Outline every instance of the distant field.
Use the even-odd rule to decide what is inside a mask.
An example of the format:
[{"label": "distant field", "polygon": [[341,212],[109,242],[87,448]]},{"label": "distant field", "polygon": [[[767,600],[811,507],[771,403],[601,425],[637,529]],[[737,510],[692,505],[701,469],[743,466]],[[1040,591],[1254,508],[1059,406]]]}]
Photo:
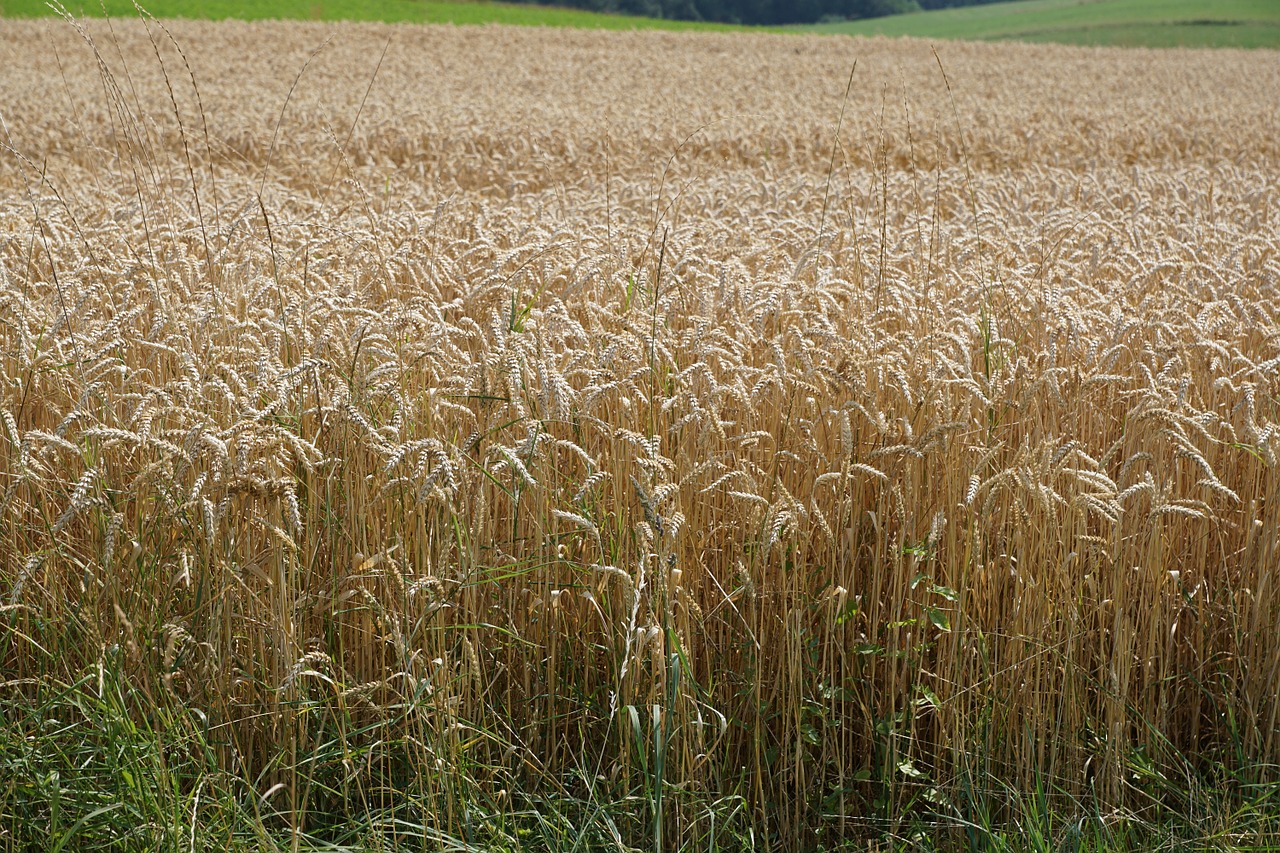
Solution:
[{"label": "distant field", "polygon": [[[630,16],[601,14],[563,8],[486,2],[417,2],[413,0],[260,0],[210,0],[203,2],[188,0],[153,0],[142,4],[147,11],[160,18],[271,20],[375,21],[393,23],[502,24],[616,30],[718,30],[741,29],[726,25],[663,20]],[[45,0],[0,0],[0,17],[35,17],[51,15],[52,11]],[[132,17],[137,13],[131,0],[105,0],[106,11],[112,16]],[[69,2],[65,6],[75,14],[101,16],[102,6],[99,2],[79,3]]]},{"label": "distant field", "polygon": [[[1280,48],[1280,3],[1272,0],[1223,0],[1209,4],[1202,0],[1019,0],[1012,2],[793,28],[797,31],[955,39],[1002,40],[1112,46]],[[421,2],[412,0],[207,0],[152,0],[143,4],[147,11],[160,18],[271,20],[375,21],[393,23],[503,24],[614,30],[740,30],[760,28],[593,13],[574,9],[472,0]],[[46,0],[0,0],[0,17],[30,18],[54,14]],[[131,0],[106,0],[105,7],[110,16],[129,17],[137,13]],[[75,14],[101,16],[102,2],[72,2],[65,6]]]},{"label": "distant field", "polygon": [[1012,2],[903,15],[852,22],[818,25],[807,29],[831,33],[987,40],[1012,40],[1097,45],[1164,47],[1217,47],[1280,48],[1280,3],[1269,0],[1219,0],[1209,3],[1199,0],[1021,0]]}]

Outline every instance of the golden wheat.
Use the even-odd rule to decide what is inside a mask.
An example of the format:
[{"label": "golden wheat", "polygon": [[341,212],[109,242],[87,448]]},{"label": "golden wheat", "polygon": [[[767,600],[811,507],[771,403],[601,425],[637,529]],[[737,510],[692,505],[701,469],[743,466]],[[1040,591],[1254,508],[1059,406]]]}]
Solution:
[{"label": "golden wheat", "polygon": [[[395,728],[419,747],[406,759],[369,750],[342,784],[379,785],[378,765],[407,760],[441,796],[440,825],[461,821],[439,770],[464,764],[502,788],[545,785],[584,765],[626,779],[660,715],[671,737],[665,777],[681,791],[727,791],[741,772],[758,818],[785,839],[830,820],[851,833],[879,778],[903,801],[944,796],[976,769],[1024,786],[1046,775],[1062,793],[1120,807],[1143,802],[1122,769],[1133,749],[1213,752],[1235,737],[1245,755],[1278,762],[1280,499],[1280,238],[1280,63],[1275,54],[949,44],[938,59],[922,42],[769,36],[175,22],[56,23],[0,21],[0,363],[0,575],[7,613],[2,681],[88,671],[118,648],[138,684],[207,713],[231,769],[296,789],[297,764],[275,758],[328,735],[302,711]],[[858,64],[838,140],[835,121],[853,60]]]}]

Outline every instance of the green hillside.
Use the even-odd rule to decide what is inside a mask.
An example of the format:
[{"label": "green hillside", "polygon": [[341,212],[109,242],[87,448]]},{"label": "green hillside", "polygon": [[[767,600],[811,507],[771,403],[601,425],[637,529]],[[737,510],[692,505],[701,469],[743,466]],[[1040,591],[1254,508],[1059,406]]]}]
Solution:
[{"label": "green hillside", "polygon": [[1009,2],[917,13],[873,19],[811,26],[803,29],[850,34],[993,40],[1000,39],[1094,45],[1280,48],[1280,0],[1019,0]]},{"label": "green hillside", "polygon": [[[144,8],[156,17],[254,20],[269,19],[297,19],[469,24],[500,23],[504,24],[604,29],[726,30],[739,28],[722,25],[593,13],[564,8],[464,0],[449,2],[414,0],[141,0]],[[0,16],[33,17],[54,14],[45,0],[0,0]],[[102,4],[96,0],[69,0],[65,5],[75,15],[102,15]],[[110,16],[136,16],[132,0],[106,0],[105,6]]]},{"label": "green hillside", "polygon": [[[1007,2],[923,12],[870,19],[794,27],[787,30],[866,35],[907,36],[942,39],[1013,40],[1077,44],[1160,47],[1235,47],[1280,49],[1280,0],[1018,0]],[[594,13],[577,9],[470,0],[147,0],[144,8],[158,17],[259,20],[264,19],[337,20],[469,24],[501,23],[506,24],[603,29],[726,30],[747,28],[723,25]],[[54,14],[46,0],[0,0],[0,17],[34,17]],[[100,0],[73,0],[65,5],[74,14],[101,15]],[[106,11],[115,17],[136,15],[132,0],[105,0]]]}]

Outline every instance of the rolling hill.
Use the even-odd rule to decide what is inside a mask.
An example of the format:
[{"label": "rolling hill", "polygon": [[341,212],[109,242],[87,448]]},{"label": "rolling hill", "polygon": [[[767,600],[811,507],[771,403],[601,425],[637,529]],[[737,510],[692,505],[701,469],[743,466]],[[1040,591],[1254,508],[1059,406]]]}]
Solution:
[{"label": "rolling hill", "polygon": [[814,25],[806,30],[857,35],[876,35],[985,40],[1014,40],[1076,44],[1157,47],[1219,47],[1280,48],[1280,4],[1274,0],[1032,0],[1017,1],[933,11],[846,22]]}]

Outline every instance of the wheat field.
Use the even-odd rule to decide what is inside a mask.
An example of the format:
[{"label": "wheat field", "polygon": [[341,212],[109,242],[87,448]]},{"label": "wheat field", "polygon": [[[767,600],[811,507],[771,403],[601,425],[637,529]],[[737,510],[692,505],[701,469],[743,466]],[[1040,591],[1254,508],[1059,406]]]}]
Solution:
[{"label": "wheat field", "polygon": [[[85,726],[92,704],[114,696],[127,726],[195,733],[203,772],[299,846],[361,819],[407,849],[553,849],[527,839],[539,802],[586,802],[573,831],[598,833],[585,849],[715,849],[718,832],[768,848],[807,849],[907,837],[912,824],[943,840],[1018,816],[1023,791],[1106,829],[1174,808],[1214,838],[1229,815],[1182,796],[1192,779],[1221,778],[1228,793],[1278,780],[1280,668],[1280,327],[1280,53],[1140,51],[813,37],[119,20],[0,23],[0,700],[9,711],[3,759],[31,780],[0,787],[1,844],[22,846],[18,817],[59,820],[22,745],[43,738],[32,720],[57,697],[84,695],[59,724]],[[175,783],[174,826],[207,825],[214,785]],[[175,773],[195,752],[164,748],[156,761]]]}]

